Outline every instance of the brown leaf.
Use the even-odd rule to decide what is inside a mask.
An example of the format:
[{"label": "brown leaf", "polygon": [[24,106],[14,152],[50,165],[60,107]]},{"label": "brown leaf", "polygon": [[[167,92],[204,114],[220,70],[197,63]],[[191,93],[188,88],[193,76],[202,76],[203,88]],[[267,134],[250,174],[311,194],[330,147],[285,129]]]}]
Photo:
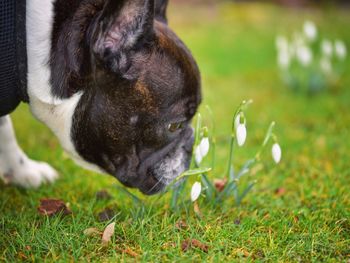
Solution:
[{"label": "brown leaf", "polygon": [[100,190],[102,191],[98,191],[96,194],[96,199],[99,200],[109,200],[113,197],[105,190]]},{"label": "brown leaf", "polygon": [[299,217],[298,216],[294,216],[293,219],[293,220],[295,224],[299,222]]},{"label": "brown leaf", "polygon": [[108,245],[111,240],[112,236],[114,235],[115,227],[115,222],[114,222],[110,224],[105,228],[105,229],[102,236],[102,243],[104,246]]},{"label": "brown leaf", "polygon": [[28,259],[28,258],[24,253],[20,251],[19,253],[18,251],[18,256],[20,260],[24,260],[23,261]]},{"label": "brown leaf", "polygon": [[138,253],[137,253],[130,248],[128,247],[125,249],[119,249],[117,246],[117,250],[118,250],[122,253],[128,254],[130,256],[135,258],[139,256]]},{"label": "brown leaf", "polygon": [[110,208],[106,208],[106,209],[102,211],[98,214],[98,218],[99,222],[103,222],[111,220],[115,215],[115,214],[114,210]]},{"label": "brown leaf", "polygon": [[197,201],[195,201],[194,204],[194,211],[200,218],[201,216],[202,215]]},{"label": "brown leaf", "polygon": [[193,248],[197,248],[201,250],[206,253],[208,253],[209,247],[209,246],[195,239],[186,239],[186,240],[182,242],[181,247],[182,251],[186,252],[188,249]]},{"label": "brown leaf", "polygon": [[250,254],[246,249],[242,248],[235,248],[233,251],[234,254],[241,257],[243,256],[244,257],[249,257],[250,255]]},{"label": "brown leaf", "polygon": [[227,179],[226,178],[224,179],[214,179],[214,185],[216,189],[218,192],[222,192],[225,187],[227,183]]},{"label": "brown leaf", "polygon": [[188,227],[187,223],[183,220],[178,220],[180,221],[176,222],[175,226],[178,230],[187,229]]},{"label": "brown leaf", "polygon": [[278,196],[282,196],[286,193],[286,189],[282,187],[279,187],[281,188],[277,188],[275,191],[275,194]]},{"label": "brown leaf", "polygon": [[98,236],[102,235],[102,232],[96,228],[92,227],[93,228],[89,228],[85,229],[83,233],[85,234],[83,235],[90,236]]},{"label": "brown leaf", "polygon": [[56,199],[41,199],[40,202],[40,206],[37,208],[39,213],[43,215],[52,216],[60,213],[63,215],[68,215],[72,213],[70,209],[68,209],[66,205],[62,200]]}]

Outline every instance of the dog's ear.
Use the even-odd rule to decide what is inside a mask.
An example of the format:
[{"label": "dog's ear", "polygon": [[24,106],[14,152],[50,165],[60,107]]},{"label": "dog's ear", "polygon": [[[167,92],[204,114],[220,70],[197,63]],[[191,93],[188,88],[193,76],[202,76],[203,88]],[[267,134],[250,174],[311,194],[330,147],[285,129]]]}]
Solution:
[{"label": "dog's ear", "polygon": [[93,54],[107,66],[111,70],[114,72],[123,74],[129,67],[129,63],[128,59],[130,51],[134,50],[141,45],[151,40],[153,35],[154,5],[154,0],[107,0],[101,12],[94,22],[90,35],[90,41],[92,48]]},{"label": "dog's ear", "polygon": [[168,23],[167,22],[166,12],[168,4],[168,0],[155,0],[155,18],[160,21],[164,23]]}]

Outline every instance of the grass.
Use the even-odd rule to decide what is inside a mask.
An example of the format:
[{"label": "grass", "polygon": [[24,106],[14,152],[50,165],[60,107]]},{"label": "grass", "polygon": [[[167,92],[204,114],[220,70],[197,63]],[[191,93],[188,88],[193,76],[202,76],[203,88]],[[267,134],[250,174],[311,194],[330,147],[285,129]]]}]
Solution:
[{"label": "grass", "polygon": [[[217,139],[216,166],[209,176],[214,179],[225,170],[231,116],[236,106],[244,99],[250,98],[254,100],[247,113],[248,138],[246,145],[235,152],[235,162],[236,168],[254,154],[271,120],[277,121],[276,129],[283,151],[282,163],[275,168],[268,150],[262,156],[265,164],[260,172],[243,179],[241,183],[245,184],[253,178],[259,180],[254,189],[244,200],[240,207],[235,207],[233,201],[228,201],[218,209],[201,206],[203,217],[199,219],[188,204],[187,208],[173,214],[169,209],[169,196],[144,198],[144,206],[135,206],[130,198],[115,187],[116,181],[112,178],[85,171],[78,167],[62,152],[57,141],[46,127],[33,119],[24,104],[12,115],[20,144],[32,158],[50,162],[60,173],[60,178],[55,184],[42,187],[37,190],[24,190],[0,184],[0,261],[103,261],[136,261],[132,257],[119,250],[128,247],[139,254],[138,261],[223,262],[227,261],[320,262],[346,262],[350,257],[350,201],[349,186],[350,78],[349,73],[344,77],[338,89],[310,97],[288,91],[279,78],[275,64],[274,39],[276,33],[290,32],[295,28],[300,28],[304,18],[312,19],[319,25],[322,32],[331,37],[342,37],[350,48],[350,17],[347,10],[328,9],[324,10],[288,10],[269,5],[255,4],[228,4],[191,6],[171,5],[170,23],[192,50],[201,68],[204,91],[204,105],[208,104],[214,112],[216,120]],[[87,227],[104,228],[109,222],[99,223],[96,215],[106,207],[113,207],[117,212],[115,219],[117,223],[113,244],[106,248],[101,247],[99,239],[82,235]],[[47,197],[60,198],[69,203],[73,216],[46,218],[39,215],[36,209],[40,199]],[[195,238],[209,245],[208,254],[196,249],[181,252],[181,242],[188,238]],[[115,197],[109,201],[97,201],[94,194],[101,189],[105,189]],[[178,230],[175,225],[179,219],[185,220],[190,228]],[[274,192],[282,187],[286,192],[279,195]]]}]

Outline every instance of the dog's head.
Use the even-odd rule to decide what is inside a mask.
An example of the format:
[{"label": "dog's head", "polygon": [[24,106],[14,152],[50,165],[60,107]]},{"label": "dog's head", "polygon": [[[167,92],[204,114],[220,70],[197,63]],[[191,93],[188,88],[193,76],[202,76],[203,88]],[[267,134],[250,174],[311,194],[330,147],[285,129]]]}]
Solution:
[{"label": "dog's head", "polygon": [[83,159],[98,166],[108,173],[118,178],[124,185],[139,188],[144,194],[152,194],[161,190],[189,166],[193,143],[193,134],[190,122],[196,111],[201,99],[199,70],[191,54],[182,42],[167,25],[165,15],[167,1],[133,0],[116,1],[108,0],[103,4],[103,8],[95,15],[87,31],[87,41],[90,53],[90,75],[88,83],[88,92],[84,92],[74,113],[72,135],[76,150]]}]

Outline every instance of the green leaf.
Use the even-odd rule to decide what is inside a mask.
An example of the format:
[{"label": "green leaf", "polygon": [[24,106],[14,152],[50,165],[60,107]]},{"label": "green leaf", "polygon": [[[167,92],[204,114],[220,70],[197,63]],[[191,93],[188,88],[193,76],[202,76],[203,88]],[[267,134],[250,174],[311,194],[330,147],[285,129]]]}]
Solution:
[{"label": "green leaf", "polygon": [[218,202],[222,200],[224,198],[225,198],[236,189],[237,189],[237,185],[236,181],[232,181],[228,183],[225,187],[223,191],[219,193],[218,197],[216,198],[216,202]]},{"label": "green leaf", "polygon": [[214,186],[210,181],[205,174],[202,174],[201,179],[202,177],[202,182],[205,187],[206,195],[207,200],[213,200],[214,195],[216,191],[215,187]]},{"label": "green leaf", "polygon": [[252,165],[256,162],[256,159],[254,158],[249,160],[243,165],[243,166],[238,173],[236,177],[236,179],[239,179],[245,174],[249,171],[249,169],[251,166]]},{"label": "green leaf", "polygon": [[251,183],[250,183],[240,196],[238,198],[236,201],[236,205],[239,206],[241,203],[244,197],[246,196],[256,183],[256,181],[255,181]]}]

